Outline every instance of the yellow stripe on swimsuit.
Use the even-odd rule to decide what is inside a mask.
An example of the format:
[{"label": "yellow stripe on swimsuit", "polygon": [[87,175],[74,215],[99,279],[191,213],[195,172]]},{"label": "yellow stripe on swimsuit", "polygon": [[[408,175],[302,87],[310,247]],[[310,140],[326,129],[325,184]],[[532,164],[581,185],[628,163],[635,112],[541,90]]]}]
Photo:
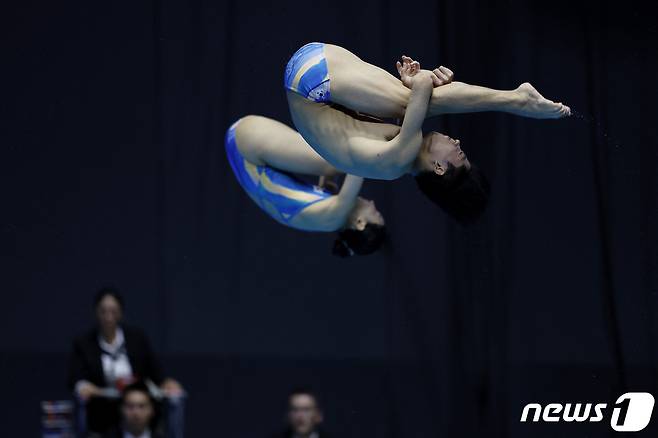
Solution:
[{"label": "yellow stripe on swimsuit", "polygon": [[292,56],[287,65],[284,77],[284,87],[314,102],[323,103],[330,101],[330,83],[328,72],[327,64],[324,53],[324,43],[309,43],[301,48]]}]

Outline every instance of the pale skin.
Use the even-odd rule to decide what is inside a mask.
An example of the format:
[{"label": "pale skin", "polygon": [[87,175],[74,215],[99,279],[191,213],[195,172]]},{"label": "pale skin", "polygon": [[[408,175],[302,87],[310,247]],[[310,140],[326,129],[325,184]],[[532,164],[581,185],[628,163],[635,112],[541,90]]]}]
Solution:
[{"label": "pale skin", "polygon": [[126,395],[121,407],[123,420],[123,428],[133,436],[138,437],[145,433],[149,429],[149,424],[153,418],[154,414],[154,409],[151,401],[146,393],[139,391],[129,391]]},{"label": "pale skin", "polygon": [[[236,142],[239,151],[246,160],[255,165],[266,165],[285,172],[316,176],[321,178],[336,176],[339,171],[325,160],[309,146],[300,134],[283,123],[261,116],[250,115],[242,118],[236,127]],[[331,232],[346,228],[363,230],[368,223],[383,225],[384,221],[382,216],[377,210],[373,201],[366,200],[358,196],[363,184],[363,178],[347,174],[338,193],[303,209],[288,223],[291,227],[308,231],[316,231]]]},{"label": "pale skin", "polygon": [[402,126],[385,123],[377,123],[360,121],[328,105],[315,103],[293,92],[288,91],[288,100],[293,120],[300,133],[312,148],[334,166],[348,173],[369,178],[391,180],[414,171],[414,164],[424,142],[421,128],[426,115],[433,88],[433,78],[428,71],[419,71],[410,78],[411,90],[404,120]]},{"label": "pale skin", "polygon": [[[568,106],[545,99],[530,84],[525,83],[513,90],[496,90],[452,81],[453,72],[443,66],[431,71],[421,70],[419,64],[406,56],[397,65],[401,81],[382,69],[363,61],[351,52],[338,46],[325,44],[324,52],[328,67],[332,102],[356,111],[380,117],[404,119],[402,127],[390,124],[359,121],[328,105],[311,101],[291,91],[287,91],[288,102],[295,125],[311,146],[332,165],[349,173],[375,179],[394,179],[408,173],[413,174],[427,170],[442,174],[449,163],[456,164],[448,155],[463,154],[457,141],[436,132],[423,138],[421,130],[422,119],[442,114],[493,111],[505,112],[525,117],[552,119],[564,117],[570,114]],[[462,156],[462,164],[468,165],[467,160]]]},{"label": "pale skin", "polygon": [[301,394],[295,394],[290,397],[289,403],[288,422],[295,436],[301,438],[308,438],[317,428],[323,421],[323,415],[316,401],[312,395],[300,393]]}]

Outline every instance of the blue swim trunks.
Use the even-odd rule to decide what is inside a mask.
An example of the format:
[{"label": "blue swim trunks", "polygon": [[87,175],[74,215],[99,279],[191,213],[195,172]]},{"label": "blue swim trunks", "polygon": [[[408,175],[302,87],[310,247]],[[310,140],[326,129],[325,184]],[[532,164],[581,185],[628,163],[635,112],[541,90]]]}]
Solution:
[{"label": "blue swim trunks", "polygon": [[291,58],[286,67],[284,79],[284,87],[312,101],[320,103],[330,102],[330,80],[329,82],[327,63],[324,54],[324,43],[309,43],[298,50]]},{"label": "blue swim trunks", "polygon": [[330,193],[321,188],[302,181],[290,174],[266,165],[255,165],[246,160],[238,150],[235,131],[239,121],[233,124],[226,133],[225,142],[226,153],[232,169],[239,183],[256,204],[274,219],[285,225],[290,225],[290,221],[300,212],[311,205],[332,196]]}]

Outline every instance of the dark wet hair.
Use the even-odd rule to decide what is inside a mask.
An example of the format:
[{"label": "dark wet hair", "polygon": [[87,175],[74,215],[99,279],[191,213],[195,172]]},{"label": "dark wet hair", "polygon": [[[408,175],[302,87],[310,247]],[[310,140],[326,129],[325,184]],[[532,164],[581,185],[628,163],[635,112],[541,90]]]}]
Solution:
[{"label": "dark wet hair", "polygon": [[432,171],[421,172],[414,177],[421,192],[436,204],[450,216],[462,225],[468,225],[477,221],[487,207],[490,190],[490,186],[485,176],[480,169],[473,165],[468,169],[464,166],[457,167],[448,163],[448,170],[441,176]]},{"label": "dark wet hair", "polygon": [[103,299],[107,296],[111,296],[118,302],[121,309],[124,309],[124,301],[122,296],[116,288],[112,287],[102,287],[96,294],[93,301],[93,309],[95,310]]},{"label": "dark wet hair", "polygon": [[341,257],[349,257],[355,255],[368,255],[378,250],[382,245],[386,239],[386,226],[368,223],[362,231],[356,229],[348,228],[341,230],[336,238],[332,252],[335,255]]}]

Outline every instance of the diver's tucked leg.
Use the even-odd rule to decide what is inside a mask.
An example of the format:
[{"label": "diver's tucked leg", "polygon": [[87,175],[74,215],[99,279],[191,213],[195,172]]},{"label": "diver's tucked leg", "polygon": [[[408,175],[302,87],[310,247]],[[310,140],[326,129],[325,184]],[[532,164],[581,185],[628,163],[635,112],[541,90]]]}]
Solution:
[{"label": "diver's tucked leg", "polygon": [[257,116],[247,116],[240,120],[237,129],[238,145],[243,156],[252,163],[260,165],[267,165],[280,170],[293,173],[321,176],[329,176],[338,174],[339,172],[310,147],[298,132],[284,124],[268,118]]},{"label": "diver's tucked leg", "polygon": [[428,117],[444,114],[455,113],[468,113],[488,111],[505,112],[525,117],[545,119],[563,117],[570,114],[569,108],[561,103],[556,103],[545,98],[529,83],[525,83],[514,90],[499,90],[458,82],[453,82],[449,84],[434,88],[428,112]]},{"label": "diver's tucked leg", "polygon": [[409,99],[410,91],[402,84],[400,80],[383,69],[363,61],[355,55],[342,47],[330,45],[325,45],[325,52],[330,80],[331,101],[348,109],[384,118],[402,118]]},{"label": "diver's tucked leg", "polygon": [[[384,118],[403,118],[410,92],[399,79],[382,69],[366,62],[347,50],[339,46],[325,45],[325,52],[329,69],[332,102],[357,111]],[[430,117],[442,114],[493,111],[505,112],[525,117],[542,118],[558,118],[570,114],[567,106],[546,99],[528,83],[523,84],[514,90],[499,90],[458,82],[454,82],[434,88],[427,116]]]}]

